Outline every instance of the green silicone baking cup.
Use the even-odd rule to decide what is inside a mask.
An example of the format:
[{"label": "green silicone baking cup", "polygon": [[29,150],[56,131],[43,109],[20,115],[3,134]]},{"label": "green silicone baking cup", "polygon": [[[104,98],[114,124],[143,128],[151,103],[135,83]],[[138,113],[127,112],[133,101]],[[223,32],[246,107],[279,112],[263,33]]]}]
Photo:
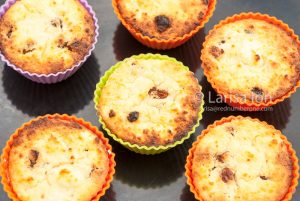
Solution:
[{"label": "green silicone baking cup", "polygon": [[[197,122],[193,127],[190,132],[188,132],[186,136],[185,136],[179,140],[174,142],[174,143],[163,146],[141,146],[136,144],[132,144],[118,137],[114,134],[107,128],[105,123],[102,118],[98,113],[98,107],[99,99],[101,95],[101,92],[107,81],[110,75],[120,66],[122,62],[126,61],[127,59],[124,60],[125,61],[120,61],[115,65],[105,72],[104,76],[102,76],[99,82],[96,86],[96,89],[94,93],[94,98],[95,108],[97,112],[99,118],[99,122],[100,122],[103,128],[107,133],[110,136],[116,141],[118,142],[125,147],[130,150],[140,154],[152,155],[161,153],[166,151],[176,146],[181,144],[192,135],[195,131],[195,130],[199,125],[199,123],[202,118],[202,114],[204,110],[203,106],[204,106],[203,92],[202,94],[202,98],[201,105],[199,110]],[[180,63],[182,67],[183,68],[188,71],[190,69],[182,63],[173,58],[166,56],[158,54],[141,54],[139,55],[130,57],[128,59],[133,58],[138,59],[155,59],[166,60]]]}]

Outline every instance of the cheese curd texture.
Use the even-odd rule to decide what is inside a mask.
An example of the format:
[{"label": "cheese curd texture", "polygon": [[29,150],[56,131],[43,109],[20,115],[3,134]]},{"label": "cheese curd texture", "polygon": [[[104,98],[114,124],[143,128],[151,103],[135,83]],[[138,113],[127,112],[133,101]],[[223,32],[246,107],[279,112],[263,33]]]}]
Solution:
[{"label": "cheese curd texture", "polygon": [[98,112],[111,132],[123,140],[134,144],[152,146],[167,145],[179,140],[187,134],[197,122],[199,112],[202,99],[201,88],[193,73],[183,67],[182,64],[174,60],[150,58],[146,59],[130,58],[120,63],[119,67],[111,74],[101,92],[98,105]]},{"label": "cheese curd texture", "polygon": [[57,118],[49,119],[45,117],[38,120],[25,127],[14,140],[9,157],[9,168],[8,172],[12,187],[19,199],[23,201],[51,201],[55,200],[64,201],[90,201],[102,188],[108,173],[109,165],[108,153],[98,136],[91,131],[76,122],[64,120]]},{"label": "cheese curd texture", "polygon": [[188,33],[195,29],[206,14],[208,9],[209,0],[157,0],[153,1],[145,0],[118,0],[118,7],[120,12],[123,17],[132,27],[143,35],[151,38],[164,39],[170,39],[183,36]]},{"label": "cheese curd texture", "polygon": [[246,119],[236,119],[209,129],[209,131],[199,142],[196,147],[192,164],[192,171],[193,183],[203,200],[208,201],[281,201],[287,192],[291,184],[293,167],[293,163],[285,142],[280,136],[280,131],[276,130],[272,127],[261,122]]},{"label": "cheese curd texture", "polygon": [[211,81],[223,92],[230,95],[243,98],[247,100],[258,102],[265,102],[279,98],[291,90],[297,83],[300,77],[300,47],[292,37],[284,30],[278,26],[263,20],[253,19],[243,19],[223,25],[210,33],[207,38],[202,53],[203,66]]},{"label": "cheese curd texture", "polygon": [[79,0],[17,0],[6,12],[0,20],[0,47],[1,51],[10,62],[23,70],[31,73],[46,74],[61,72],[72,67],[84,58],[92,46],[95,35],[95,29],[93,17],[80,2]]}]

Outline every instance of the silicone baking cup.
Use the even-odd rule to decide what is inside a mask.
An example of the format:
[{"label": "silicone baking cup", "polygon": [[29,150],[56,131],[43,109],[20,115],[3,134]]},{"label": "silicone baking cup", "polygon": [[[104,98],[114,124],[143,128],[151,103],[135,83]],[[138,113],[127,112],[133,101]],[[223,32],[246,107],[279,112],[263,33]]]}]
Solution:
[{"label": "silicone baking cup", "polygon": [[[197,146],[203,137],[208,133],[209,133],[210,129],[214,128],[227,122],[231,122],[232,120],[239,119],[250,119],[264,124],[264,125],[272,128],[275,129],[273,126],[263,121],[262,121],[248,117],[236,116],[230,116],[221,119],[208,126],[208,128],[202,131],[201,135],[198,136],[196,141],[193,143],[192,147],[189,151],[189,153],[185,167],[186,173],[185,171],[185,175],[187,178],[187,183],[190,187],[190,191],[194,194],[195,198],[200,201],[205,201],[201,196],[201,192],[198,191],[194,185],[193,180],[192,171],[193,159],[195,150]],[[299,171],[298,158],[297,158],[295,150],[293,149],[291,144],[283,134],[279,131],[277,131],[276,134],[280,135],[281,138],[285,143],[292,159],[293,161],[293,178],[291,182],[291,184],[285,196],[281,201],[287,201],[291,200],[293,194],[296,190],[296,188],[298,184],[299,175]]]},{"label": "silicone baking cup", "polygon": [[[91,15],[93,17],[95,29],[95,36],[94,41],[89,51],[81,61],[80,61],[72,67],[64,71],[56,73],[47,74],[43,74],[31,73],[27,71],[25,71],[20,68],[12,63],[0,52],[0,57],[2,61],[3,61],[10,67],[19,73],[23,76],[35,82],[46,84],[50,84],[60,82],[68,78],[74,74],[82,65],[87,59],[95,48],[95,44],[97,43],[97,39],[99,35],[99,31],[98,20],[95,13],[90,5],[89,5],[87,0],[79,0],[80,2],[86,9]],[[1,6],[0,11],[0,19],[5,13],[5,12],[18,0],[8,0]]]},{"label": "silicone baking cup", "polygon": [[[211,77],[210,77],[207,68],[202,61],[202,67],[204,70],[204,74],[207,78],[208,81],[212,86],[217,93],[222,96],[224,101],[229,105],[237,109],[247,111],[258,111],[276,104],[283,101],[291,96],[291,94],[295,93],[297,89],[300,85],[300,79],[298,81],[296,85],[289,91],[285,95],[280,97],[273,100],[269,100],[268,102],[264,102],[258,103],[256,102],[246,101],[239,97],[235,96],[234,98],[230,99],[231,95],[224,91],[223,91],[213,82]],[[223,26],[223,25],[231,23],[239,20],[246,19],[254,19],[263,20],[273,24],[279,27],[288,33],[295,41],[299,46],[300,50],[300,42],[298,37],[290,27],[282,21],[270,16],[266,14],[256,13],[248,12],[250,13],[242,13],[234,15],[223,20],[218,23],[220,24],[215,25],[213,29],[209,33],[206,37],[205,43],[204,41],[203,46],[204,48],[206,45],[207,39],[210,34],[215,30]],[[202,57],[203,54],[201,52],[201,61],[205,60]],[[300,78],[300,74],[299,77]]]},{"label": "silicone baking cup", "polygon": [[[203,106],[204,106],[203,94],[202,93],[202,98],[201,105],[199,110],[197,122],[193,127],[190,132],[187,133],[186,136],[175,142],[171,144],[163,146],[141,146],[136,144],[132,144],[118,137],[114,134],[107,128],[105,123],[101,117],[101,115],[98,115],[99,119],[99,121],[103,127],[103,128],[107,133],[110,136],[116,141],[128,149],[137,153],[143,154],[150,155],[158,154],[166,151],[176,146],[181,144],[192,135],[195,131],[195,130],[199,125],[199,123],[202,118],[202,114],[204,110]],[[121,61],[116,64],[109,69],[100,80],[100,82],[96,85],[96,89],[94,93],[94,99],[95,107],[96,111],[98,111],[98,107],[99,99],[101,95],[101,92],[111,74],[120,66],[123,61]],[[175,59],[170,57],[157,54],[139,54],[141,55],[131,57],[131,58],[142,59],[154,59],[167,60],[177,62],[179,62],[184,69],[188,71],[190,69],[189,68],[185,66],[180,62]]]},{"label": "silicone baking cup", "polygon": [[63,120],[75,121],[76,122],[88,129],[97,135],[102,142],[106,148],[108,154],[109,160],[109,169],[108,174],[106,178],[106,183],[102,187],[102,188],[98,193],[91,201],[99,201],[100,197],[104,195],[106,190],[110,187],[110,184],[113,179],[113,176],[115,172],[115,168],[116,164],[114,159],[115,155],[112,151],[112,148],[108,141],[108,139],[104,137],[103,133],[98,130],[97,127],[91,125],[91,123],[87,122],[80,118],[73,116],[55,114],[53,115],[47,115],[38,117],[24,124],[13,133],[10,138],[7,142],[5,148],[4,148],[1,156],[0,173],[2,179],[1,181],[4,187],[4,191],[7,192],[9,198],[14,201],[23,201],[20,200],[10,184],[10,180],[8,172],[8,158],[10,153],[11,147],[15,138],[19,135],[19,133],[32,123],[42,118],[46,117],[50,119],[53,118],[59,118]]},{"label": "silicone baking cup", "polygon": [[192,31],[182,36],[170,39],[162,40],[155,38],[151,38],[142,34],[136,30],[133,26],[126,22],[126,21],[121,14],[119,9],[118,6],[118,2],[121,0],[112,0],[112,5],[116,14],[118,18],[121,22],[132,35],[135,38],[144,45],[149,47],[151,48],[164,50],[173,48],[177,47],[181,45],[187,41],[199,31],[209,20],[212,16],[217,2],[216,0],[209,0],[208,10],[206,14],[203,18],[199,23],[199,26],[195,27]]}]

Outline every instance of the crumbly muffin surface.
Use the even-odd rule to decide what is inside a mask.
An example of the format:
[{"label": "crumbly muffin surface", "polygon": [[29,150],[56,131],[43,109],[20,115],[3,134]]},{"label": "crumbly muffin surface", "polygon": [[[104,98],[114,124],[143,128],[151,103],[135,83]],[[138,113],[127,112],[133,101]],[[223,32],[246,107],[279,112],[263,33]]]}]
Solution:
[{"label": "crumbly muffin surface", "polygon": [[152,146],[166,145],[178,140],[185,136],[197,122],[198,115],[202,99],[201,88],[193,73],[183,68],[179,62],[160,59],[141,59],[131,58],[122,62],[120,65],[110,76],[102,90],[98,106],[98,112],[109,129],[120,138],[133,144]]},{"label": "crumbly muffin surface", "polygon": [[244,19],[224,25],[210,33],[206,40],[202,55],[203,65],[213,83],[222,91],[226,93],[243,99],[248,101],[261,102],[266,102],[283,96],[293,88],[299,80],[300,76],[300,47],[292,37],[285,31],[279,27],[263,20],[251,19]]},{"label": "crumbly muffin surface", "polygon": [[1,51],[11,63],[22,69],[31,73],[43,74],[47,74],[60,72],[70,68],[83,59],[90,49],[94,41],[95,33],[95,29],[93,17],[90,14],[78,0],[20,0],[13,4],[0,20],[0,47]]},{"label": "crumbly muffin surface", "polygon": [[249,119],[236,119],[210,129],[210,131],[200,140],[195,149],[192,168],[193,183],[200,195],[206,201],[267,201],[281,201],[286,194],[291,184],[293,164],[285,143],[280,137],[279,132],[273,128],[262,123]]},{"label": "crumbly muffin surface", "polygon": [[128,23],[135,29],[143,35],[151,38],[164,39],[170,39],[182,36],[190,32],[198,26],[200,22],[207,13],[209,1],[207,0],[158,0],[154,1],[144,0],[118,0],[118,7],[121,14],[126,21]]},{"label": "crumbly muffin surface", "polygon": [[25,127],[18,137],[14,139],[11,151],[9,157],[9,177],[14,191],[20,200],[25,201],[53,201],[53,199],[61,201],[90,201],[101,190],[107,176],[109,163],[108,154],[104,145],[101,141],[98,136],[76,122],[63,120],[56,118],[50,119],[46,118],[42,118]]}]

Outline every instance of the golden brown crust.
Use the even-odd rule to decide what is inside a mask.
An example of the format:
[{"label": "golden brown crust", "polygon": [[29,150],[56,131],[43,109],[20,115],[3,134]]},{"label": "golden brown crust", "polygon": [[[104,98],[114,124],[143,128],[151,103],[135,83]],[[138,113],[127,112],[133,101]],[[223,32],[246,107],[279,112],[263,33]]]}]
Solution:
[{"label": "golden brown crust", "polygon": [[131,58],[122,62],[121,66],[114,71],[107,81],[105,86],[102,90],[98,106],[98,113],[102,118],[109,130],[123,140],[133,144],[151,146],[168,145],[184,137],[192,128],[196,124],[202,99],[201,88],[198,83],[192,72],[185,70],[178,62],[158,59],[139,59]]},{"label": "golden brown crust", "polygon": [[8,172],[12,187],[17,196],[23,201],[50,200],[59,195],[59,199],[63,201],[73,200],[84,201],[90,201],[100,191],[108,173],[109,163],[108,154],[103,143],[100,141],[98,136],[83,126],[76,122],[71,120],[63,120],[57,117],[51,118],[43,117],[22,128],[19,134],[13,141],[8,161],[9,167]]},{"label": "golden brown crust", "polygon": [[[63,2],[59,1],[49,0],[40,1],[36,0],[20,0],[10,7],[8,11],[4,14],[0,20],[0,49],[2,53],[10,62],[23,70],[31,73],[44,74],[50,74],[64,71],[72,67],[84,58],[84,57],[92,47],[95,39],[95,27],[93,18],[91,15],[78,0],[68,0]],[[45,14],[50,12],[52,14]]]},{"label": "golden brown crust", "polygon": [[193,183],[195,187],[205,201],[248,201],[252,200],[263,201],[281,201],[288,191],[293,177],[293,162],[286,143],[281,137],[280,131],[276,130],[272,127],[261,122],[246,118],[244,119],[235,119],[212,128],[201,139],[198,143],[195,149],[192,168]]},{"label": "golden brown crust", "polygon": [[49,129],[51,127],[61,127],[64,129],[82,129],[82,126],[79,124],[75,122],[69,121],[63,121],[59,119],[50,120],[47,118],[42,118],[37,121],[32,122],[31,124],[24,128],[22,132],[15,138],[13,142],[13,146],[17,147],[17,146],[21,145],[32,137],[35,137],[32,135],[38,135],[40,134],[35,131],[45,130]]},{"label": "golden brown crust", "polygon": [[183,1],[175,0],[164,1],[160,0],[156,1],[141,0],[137,1],[133,0],[118,0],[118,8],[125,21],[131,25],[135,30],[143,35],[151,38],[164,39],[169,39],[182,36],[190,32],[196,28],[200,23],[203,18],[206,14],[208,9],[208,0],[187,0]]},{"label": "golden brown crust", "polygon": [[267,102],[282,97],[287,93],[296,85],[300,78],[300,48],[298,43],[284,30],[276,25],[270,23],[263,20],[253,19],[242,19],[237,21],[226,24],[216,29],[209,34],[206,40],[202,54],[203,66],[210,80],[223,92],[230,95],[232,99],[237,99],[256,102]]}]

